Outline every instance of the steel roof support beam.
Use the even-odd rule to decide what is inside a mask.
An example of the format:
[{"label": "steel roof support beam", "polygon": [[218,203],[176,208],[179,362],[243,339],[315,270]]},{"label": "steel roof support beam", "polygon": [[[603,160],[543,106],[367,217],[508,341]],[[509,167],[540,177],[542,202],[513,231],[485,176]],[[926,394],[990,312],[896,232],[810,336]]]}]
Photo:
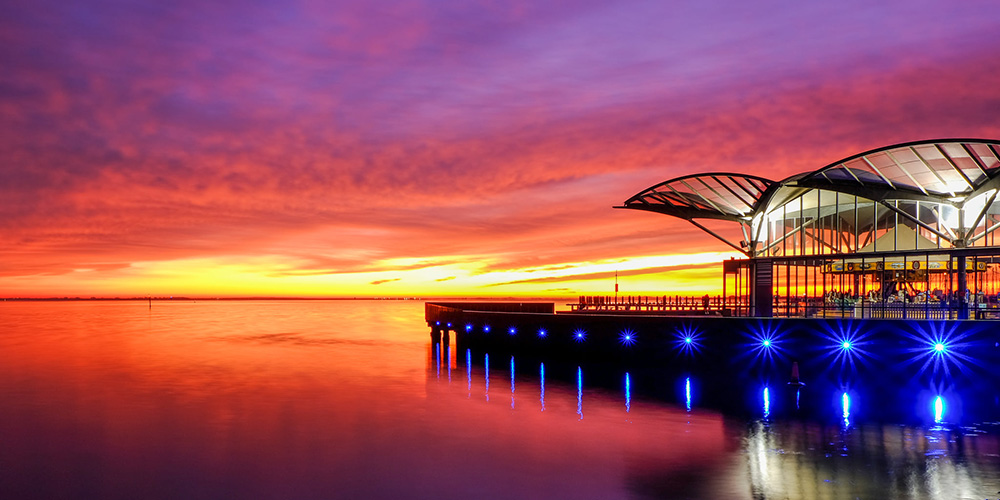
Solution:
[{"label": "steel roof support beam", "polygon": [[885,151],[886,156],[890,158],[896,165],[912,182],[923,194],[928,195],[930,194],[927,191],[913,176],[908,169],[904,168],[896,158],[892,155],[891,151]]},{"label": "steel roof support beam", "polygon": [[934,144],[934,146],[939,153],[944,157],[951,166],[965,181],[968,184],[969,188],[974,190],[976,186],[970,178],[966,175],[964,171],[955,164],[953,160],[944,150],[939,144]]},{"label": "steel roof support beam", "polygon": [[[969,227],[970,229],[974,231],[988,211],[996,199],[997,195],[1000,191],[994,191],[974,221]],[[969,235],[965,234],[963,237],[967,247],[970,240]]]},{"label": "steel roof support beam", "polygon": [[878,203],[889,209],[899,215],[900,215],[923,228],[928,230],[941,237],[954,243],[953,238],[941,233],[929,225],[925,223],[908,213],[894,206],[883,201]]},{"label": "steel roof support beam", "polygon": [[739,247],[723,237],[717,234],[713,231],[702,225],[698,223],[693,219],[687,219],[689,222],[707,233],[713,236],[742,254],[752,257],[750,252]]}]

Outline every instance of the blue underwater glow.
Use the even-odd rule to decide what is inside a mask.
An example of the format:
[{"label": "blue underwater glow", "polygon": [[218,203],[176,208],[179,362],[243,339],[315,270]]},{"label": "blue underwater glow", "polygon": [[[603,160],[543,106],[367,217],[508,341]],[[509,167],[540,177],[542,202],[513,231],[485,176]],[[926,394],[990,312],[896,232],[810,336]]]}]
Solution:
[{"label": "blue underwater glow", "polygon": [[675,332],[675,337],[674,346],[681,354],[690,355],[700,352],[701,346],[701,332],[696,328],[690,325],[681,325]]},{"label": "blue underwater glow", "polygon": [[582,420],[583,419],[582,406],[582,367],[578,366],[577,381],[577,394],[578,398],[577,413],[579,415],[579,419]]},{"label": "blue underwater glow", "polygon": [[941,396],[937,396],[934,400],[934,422],[938,424],[942,422],[945,411],[945,404],[944,400]]},{"label": "blue underwater glow", "polygon": [[489,400],[489,355],[490,354],[486,353],[484,359],[485,383],[485,397],[488,402]]},{"label": "blue underwater glow", "polygon": [[620,333],[619,337],[619,341],[623,346],[630,347],[636,343],[636,333],[631,330],[626,328]]}]

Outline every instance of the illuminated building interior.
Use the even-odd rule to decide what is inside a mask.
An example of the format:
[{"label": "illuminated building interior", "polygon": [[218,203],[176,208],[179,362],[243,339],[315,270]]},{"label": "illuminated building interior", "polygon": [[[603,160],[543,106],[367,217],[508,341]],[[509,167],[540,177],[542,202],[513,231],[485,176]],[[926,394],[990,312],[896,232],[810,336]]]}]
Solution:
[{"label": "illuminated building interior", "polygon": [[683,176],[657,184],[631,197],[620,208],[650,211],[684,219],[746,256],[723,263],[723,299],[730,314],[769,317],[815,316],[836,317],[954,319],[993,318],[1000,316],[1000,244],[997,240],[1000,218],[1000,142],[991,140],[951,139],[898,144],[860,153],[815,170],[776,181],[759,176],[731,173],[712,173]]}]

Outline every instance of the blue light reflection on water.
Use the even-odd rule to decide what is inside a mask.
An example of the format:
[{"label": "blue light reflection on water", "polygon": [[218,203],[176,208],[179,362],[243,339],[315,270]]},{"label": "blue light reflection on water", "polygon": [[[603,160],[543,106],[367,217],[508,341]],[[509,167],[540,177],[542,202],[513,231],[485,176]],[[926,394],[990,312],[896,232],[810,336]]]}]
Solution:
[{"label": "blue light reflection on water", "polygon": [[489,371],[489,355],[487,352],[484,357],[484,367],[485,389],[485,397],[488,402],[489,400],[489,384],[490,380]]},{"label": "blue light reflection on water", "polygon": [[845,391],[842,395],[842,414],[843,424],[846,428],[850,426],[850,412],[851,400],[849,394]]},{"label": "blue light reflection on water", "polygon": [[763,416],[766,420],[770,415],[770,400],[769,387],[765,386],[762,393],[763,405]]},{"label": "blue light reflection on water", "polygon": [[579,419],[582,420],[583,419],[582,404],[582,398],[583,394],[582,389],[582,381],[583,377],[582,372],[582,367],[578,366],[577,375],[577,414],[579,415]]},{"label": "blue light reflection on water", "polygon": [[472,398],[471,397],[472,389],[472,374],[471,353],[471,349],[466,349],[466,361],[467,381],[468,397]]},{"label": "blue light reflection on water", "polygon": [[541,410],[539,411],[545,412],[545,367],[544,363],[540,363],[539,375],[540,379],[540,400]]},{"label": "blue light reflection on water", "polygon": [[510,370],[511,392],[511,408],[514,409],[515,405],[515,363],[514,358],[515,357],[511,356],[510,363]]},{"label": "blue light reflection on water", "polygon": [[691,380],[689,376],[685,380],[685,407],[687,412],[690,412],[692,409],[691,384]]},{"label": "blue light reflection on water", "polygon": [[626,413],[629,413],[631,409],[631,389],[630,376],[627,371],[625,374],[625,403]]},{"label": "blue light reflection on water", "polygon": [[945,403],[943,398],[939,394],[934,400],[934,406],[933,410],[934,414],[934,422],[938,424],[942,423],[945,412]]}]

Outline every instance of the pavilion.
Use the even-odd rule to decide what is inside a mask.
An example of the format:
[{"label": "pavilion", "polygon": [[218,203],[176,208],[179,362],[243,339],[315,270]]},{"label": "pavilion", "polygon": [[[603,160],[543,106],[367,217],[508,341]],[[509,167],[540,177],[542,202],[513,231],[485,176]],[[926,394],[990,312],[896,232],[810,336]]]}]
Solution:
[{"label": "pavilion", "polygon": [[776,181],[759,176],[734,173],[708,173],[682,176],[659,183],[634,195],[618,207],[660,213],[684,219],[745,256],[723,262],[723,299],[732,314],[765,317],[818,316],[848,316],[870,318],[964,319],[998,317],[1000,284],[1000,199],[1000,141],[976,139],[942,139],[893,145],[859,153],[814,170]]}]

